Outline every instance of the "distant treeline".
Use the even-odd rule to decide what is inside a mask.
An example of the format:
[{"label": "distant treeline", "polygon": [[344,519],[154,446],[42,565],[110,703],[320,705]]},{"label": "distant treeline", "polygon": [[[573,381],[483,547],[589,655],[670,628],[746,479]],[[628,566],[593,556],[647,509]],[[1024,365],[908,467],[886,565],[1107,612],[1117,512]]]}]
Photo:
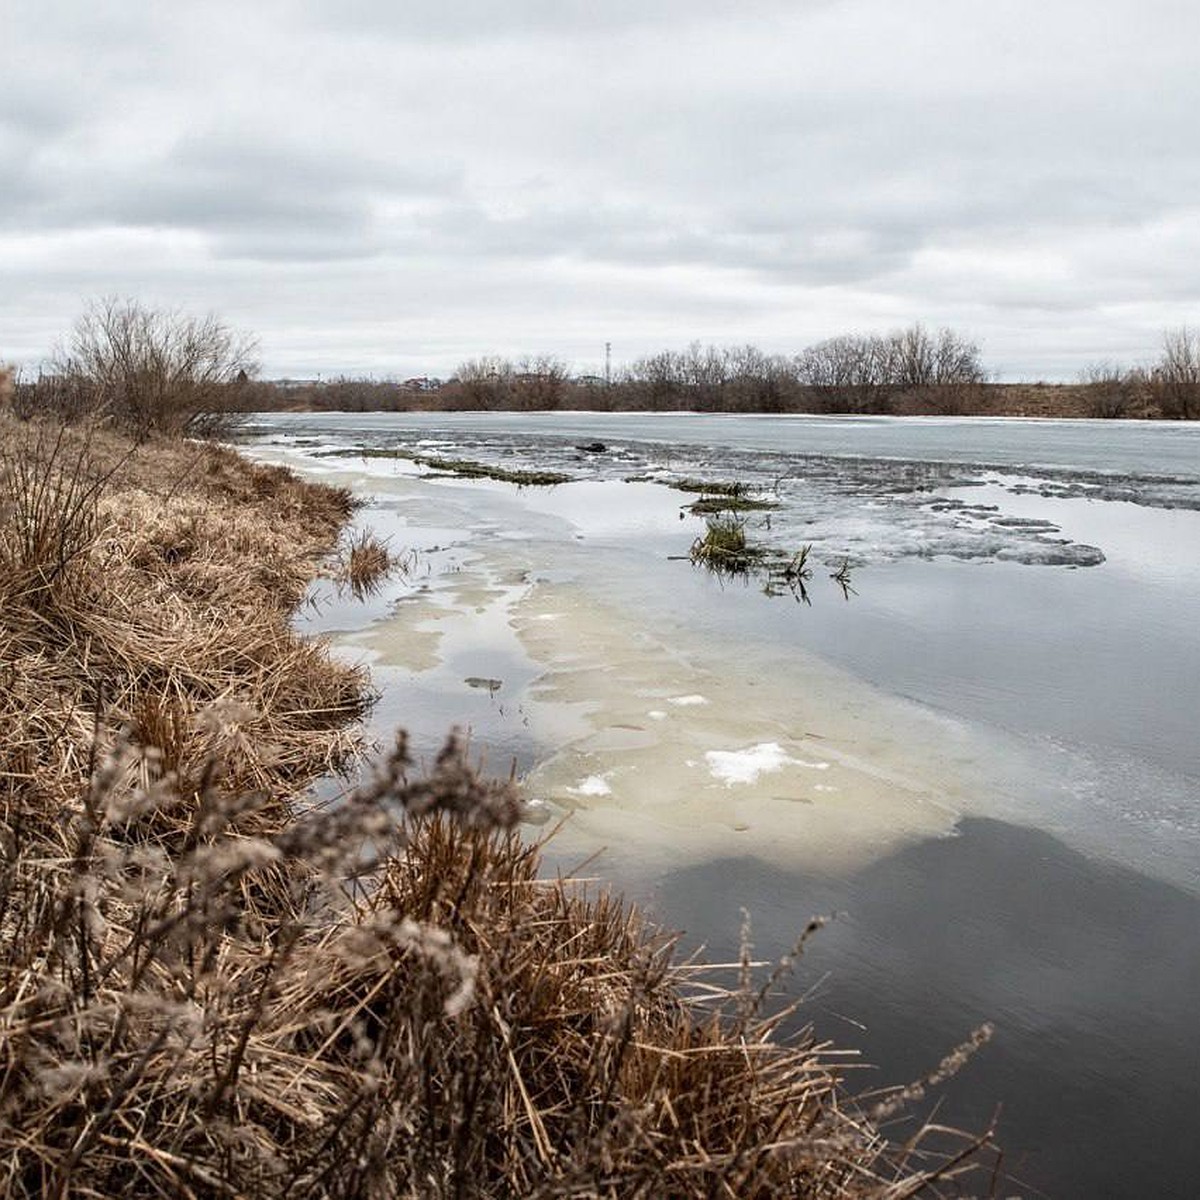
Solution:
[{"label": "distant treeline", "polygon": [[768,354],[753,345],[726,347],[693,343],[683,351],[665,350],[622,367],[609,378],[574,374],[567,363],[550,355],[514,361],[493,355],[464,361],[450,380],[413,379],[402,382],[357,379],[255,384],[241,398],[245,408],[347,411],[528,411],[581,410],[800,413],[965,414],[1192,419],[1200,417],[1200,335],[1184,327],[1164,334],[1160,359],[1145,368],[1100,364],[1086,368],[1075,385],[1020,385],[991,383],[975,342],[951,329],[928,331],[919,324],[885,335],[846,334],[819,342],[796,354]]},{"label": "distant treeline", "polygon": [[35,379],[0,376],[0,403],[20,416],[51,415],[68,421],[95,414],[141,438],[155,432],[220,433],[234,414],[255,411],[524,411],[587,410],[797,413],[972,414],[1190,419],[1200,417],[1200,335],[1185,327],[1165,333],[1159,358],[1149,366],[1132,368],[1103,363],[1086,369],[1076,385],[1017,385],[990,383],[975,342],[950,328],[930,331],[918,324],[883,335],[848,334],[821,341],[795,354],[769,354],[752,345],[725,347],[694,342],[683,351],[665,350],[622,367],[609,377],[575,374],[569,364],[551,355],[516,360],[490,356],[464,361],[450,380],[419,378],[397,381],[358,379],[260,381],[257,377],[256,339],[235,332],[215,317],[198,318],[111,298],[92,305],[78,320],[47,370]]},{"label": "distant treeline", "polygon": [[963,411],[970,406],[971,394],[987,381],[977,345],[949,329],[930,332],[918,325],[887,335],[846,335],[822,341],[795,355],[768,354],[752,345],[725,347],[693,343],[684,351],[665,350],[623,367],[609,379],[594,375],[574,376],[568,363],[549,355],[516,361],[494,356],[465,360],[449,381],[411,380],[402,383],[347,379],[257,385],[246,398],[267,407],[339,410],[397,409],[545,411],[559,409],[745,412],[891,412],[899,394],[926,392],[946,411]]}]

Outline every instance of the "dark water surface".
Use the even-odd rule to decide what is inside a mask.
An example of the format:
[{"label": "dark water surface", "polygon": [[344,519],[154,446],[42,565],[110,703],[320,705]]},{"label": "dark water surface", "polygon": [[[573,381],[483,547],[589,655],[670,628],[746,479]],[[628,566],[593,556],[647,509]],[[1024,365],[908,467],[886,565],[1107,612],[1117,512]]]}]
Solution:
[{"label": "dark water surface", "polygon": [[809,943],[795,986],[814,989],[802,1012],[823,1034],[862,1049],[863,1062],[886,1065],[857,1079],[864,1087],[923,1076],[957,1040],[986,1019],[996,1025],[995,1037],[943,1091],[942,1119],[985,1129],[998,1103],[1009,1194],[1085,1197],[1194,1196],[1200,1173],[1200,1143],[1195,1136],[1200,1043],[1194,1032],[1200,985],[1200,901],[1194,896],[1122,868],[1097,864],[1042,832],[985,819],[966,819],[957,837],[915,845],[849,878],[800,877],[734,858],[672,873],[660,881],[648,902],[664,918],[700,935],[719,962],[737,954],[740,918],[728,902],[734,895],[752,912],[757,952],[779,953],[814,912],[840,914]]},{"label": "dark water surface", "polygon": [[[614,878],[720,962],[735,954],[742,907],[751,911],[759,956],[776,958],[814,914],[841,913],[810,945],[796,979],[819,1035],[862,1049],[862,1087],[906,1082],[927,1072],[981,1021],[994,1022],[997,1035],[939,1095],[938,1120],[979,1129],[999,1105],[1007,1194],[1065,1197],[1182,1197],[1200,1194],[1200,1029],[1200,427],[1086,422],[483,414],[335,414],[261,418],[261,449],[409,446],[511,465],[554,466],[584,480],[738,478],[770,491],[781,505],[755,534],[784,547],[810,541],[820,566],[811,607],[698,575],[666,556],[687,550],[696,519],[642,533],[606,531],[566,487],[535,496],[492,485],[420,484],[437,502],[437,555],[458,528],[487,523],[482,539],[451,568],[467,573],[507,538],[530,558],[670,635],[681,653],[722,653],[744,686],[786,678],[793,654],[815,654],[877,690],[975,732],[989,745],[991,786],[962,797],[956,832],[892,849],[850,869],[790,869],[731,851],[646,871],[630,845],[612,844],[603,862]],[[504,640],[506,580],[476,605],[481,623],[448,636],[437,668],[377,668],[385,721],[410,724],[426,707],[439,727],[464,710],[499,750],[528,763],[550,748],[518,714],[538,668]],[[514,683],[496,696],[463,693],[462,676],[497,673]],[[844,557],[853,562],[855,594],[844,602],[823,575]],[[394,501],[376,495],[372,513],[386,519]],[[604,454],[581,452],[579,442],[603,441]]]}]

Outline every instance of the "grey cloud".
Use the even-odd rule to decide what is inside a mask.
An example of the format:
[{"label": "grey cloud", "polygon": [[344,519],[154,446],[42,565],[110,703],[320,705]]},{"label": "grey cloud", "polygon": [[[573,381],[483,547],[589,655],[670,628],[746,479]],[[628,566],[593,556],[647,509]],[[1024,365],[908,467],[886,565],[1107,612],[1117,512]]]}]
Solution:
[{"label": "grey cloud", "polygon": [[166,154],[150,162],[114,163],[102,159],[80,163],[77,175],[64,177],[48,168],[40,174],[26,163],[17,168],[0,210],[0,219],[10,227],[53,229],[110,225],[168,227],[213,235],[217,252],[253,257],[257,238],[264,257],[330,258],[360,256],[381,250],[382,243],[376,231],[373,204],[379,197],[391,200],[445,198],[461,186],[455,171],[419,167],[385,158],[371,159],[322,145],[240,140],[235,135],[209,134],[184,137]]},{"label": "grey cloud", "polygon": [[[408,3],[263,0],[255,6],[215,0],[193,9],[132,0],[115,10],[74,0],[13,0],[11,67],[0,73],[0,241],[56,280],[44,302],[58,313],[63,295],[146,288],[157,297],[204,295],[223,310],[245,305],[264,334],[297,324],[281,296],[273,317],[254,274],[295,283],[324,312],[329,344],[362,353],[372,305],[411,322],[430,320],[484,352],[526,320],[555,348],[598,310],[615,335],[684,343],[692,336],[770,341],[788,330],[913,319],[962,325],[1000,348],[1034,346],[1037,337],[1077,338],[1085,327],[1133,345],[1155,321],[1200,320],[1194,261],[1200,245],[1200,152],[1192,132],[1200,81],[1183,49],[1200,29],[1200,10],[1178,6],[1170,32],[1151,28],[1129,0],[1042,6],[1014,0],[1011,31],[993,13],[917,0],[904,13],[881,0],[815,4],[658,0]],[[110,249],[128,235],[164,247],[161,264],[127,263]],[[34,265],[21,284],[40,297]],[[1138,314],[1109,320],[1115,304]],[[980,29],[1004,33],[993,47]]]},{"label": "grey cloud", "polygon": [[[500,5],[491,0],[459,0],[451,5],[437,0],[409,0],[401,5],[386,0],[309,0],[307,7],[314,20],[343,32],[357,30],[381,32],[397,37],[457,42],[544,34],[577,36],[651,27],[691,25],[710,19],[730,17],[730,5],[724,0],[518,0]],[[802,7],[826,7],[837,0],[750,0],[738,10],[746,19]]]}]

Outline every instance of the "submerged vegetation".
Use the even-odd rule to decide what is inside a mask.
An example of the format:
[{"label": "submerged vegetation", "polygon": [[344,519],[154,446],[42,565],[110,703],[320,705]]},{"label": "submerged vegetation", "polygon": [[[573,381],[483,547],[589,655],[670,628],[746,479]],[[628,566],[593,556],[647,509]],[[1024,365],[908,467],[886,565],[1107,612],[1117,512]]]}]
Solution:
[{"label": "submerged vegetation", "polygon": [[364,528],[352,533],[346,541],[337,565],[336,581],[347,587],[356,599],[363,599],[377,592],[387,577],[405,565],[405,558],[393,554],[386,543],[382,541],[370,530]]},{"label": "submerged vegetation", "polygon": [[485,478],[514,484],[518,486],[553,486],[570,482],[573,477],[567,473],[528,469],[506,468],[473,460],[453,459],[396,448],[384,449],[368,447],[324,452],[329,457],[350,457],[366,459],[402,459],[423,467],[432,472],[466,478],[478,479]]},{"label": "submerged vegetation", "polygon": [[[722,577],[757,578],[765,594],[772,597],[789,593],[800,603],[811,604],[808,587],[814,571],[811,562],[812,546],[807,544],[791,555],[772,548],[755,544],[748,538],[745,519],[734,512],[718,511],[719,515],[707,517],[705,532],[694,540],[688,555],[692,563]],[[847,600],[853,593],[851,563],[844,557],[830,576]]]},{"label": "submerged vegetation", "polygon": [[696,538],[689,553],[693,563],[722,574],[744,574],[762,561],[764,550],[750,544],[746,536],[744,521],[735,515],[726,515],[708,518],[705,532]]}]

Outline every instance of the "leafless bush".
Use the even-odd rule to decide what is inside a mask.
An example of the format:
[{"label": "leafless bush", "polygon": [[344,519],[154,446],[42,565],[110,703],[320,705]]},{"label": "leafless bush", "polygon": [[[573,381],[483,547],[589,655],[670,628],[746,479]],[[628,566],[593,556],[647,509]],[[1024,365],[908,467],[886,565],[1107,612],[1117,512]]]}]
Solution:
[{"label": "leafless bush", "polygon": [[496,356],[485,356],[479,358],[467,360],[460,364],[451,383],[460,395],[464,407],[475,410],[488,410],[508,407],[511,398],[515,369],[509,360]]},{"label": "leafless bush", "polygon": [[236,389],[255,373],[255,339],[238,334],[212,315],[198,318],[171,311],[148,308],[134,301],[109,298],[94,304],[78,319],[64,347],[55,354],[54,375],[72,387],[89,393],[91,409],[104,412],[114,423],[141,439],[153,432],[203,434],[219,431],[236,407]]},{"label": "leafless bush", "polygon": [[42,606],[47,595],[64,586],[66,576],[76,561],[91,550],[101,529],[100,498],[116,466],[102,469],[90,453],[88,438],[68,439],[65,426],[39,425],[19,444],[0,447],[0,572],[5,576],[8,601]]},{"label": "leafless bush", "polygon": [[1200,332],[1184,326],[1164,333],[1161,357],[1150,375],[1150,391],[1163,416],[1172,419],[1192,419],[1200,416]]},{"label": "leafless bush", "polygon": [[1139,408],[1139,399],[1146,387],[1146,377],[1143,371],[1107,361],[1090,364],[1080,372],[1079,382],[1087,388],[1087,409],[1090,416],[1102,419],[1118,419],[1132,416]]},{"label": "leafless bush", "polygon": [[517,364],[511,378],[511,391],[513,404],[517,409],[539,411],[552,410],[561,407],[567,392],[571,374],[569,365],[553,355],[534,355],[522,358]]}]

